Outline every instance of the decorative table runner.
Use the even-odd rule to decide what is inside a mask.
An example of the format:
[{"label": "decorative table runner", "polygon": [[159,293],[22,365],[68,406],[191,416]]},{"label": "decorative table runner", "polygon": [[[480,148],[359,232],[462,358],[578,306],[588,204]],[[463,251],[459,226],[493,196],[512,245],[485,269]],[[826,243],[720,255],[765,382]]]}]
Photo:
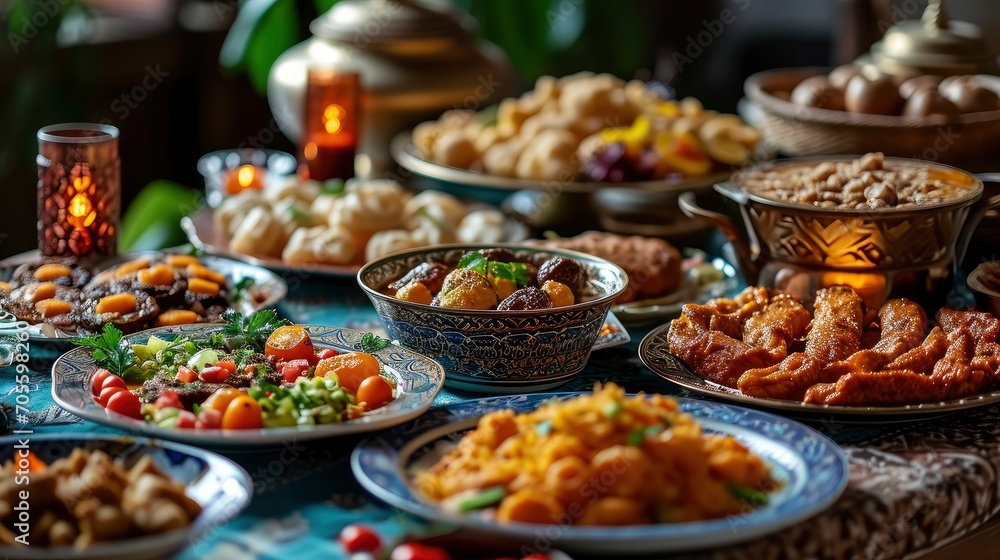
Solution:
[{"label": "decorative table runner", "polygon": [[[843,446],[851,458],[851,482],[844,496],[826,512],[771,536],[724,549],[692,553],[689,557],[726,559],[801,558],[895,558],[915,556],[966,535],[1000,511],[1000,408],[992,406],[916,422],[892,424],[841,424],[822,418],[811,423]],[[234,521],[204,536],[180,557],[186,559],[228,559],[343,558],[336,536],[345,524],[360,522],[372,526],[387,539],[445,532],[447,527],[430,526],[366,496],[354,480],[349,467],[349,454],[361,437],[302,442],[290,441],[283,446],[247,451],[224,451],[252,474],[256,493],[250,507]],[[322,282],[300,281],[278,311],[295,322],[343,326],[363,330],[382,330],[376,314],[352,280]],[[646,391],[688,397],[695,396],[652,374],[639,362],[637,344],[647,330],[633,329],[630,344],[594,353],[584,373],[557,389],[561,391],[587,391],[598,381],[615,381],[630,391]],[[51,401],[49,371],[54,354],[33,350],[31,408],[35,433],[79,432],[117,434],[123,433],[61,412]],[[0,370],[0,402],[13,403],[14,384],[12,368]],[[481,397],[444,389],[437,398],[436,406]],[[733,530],[739,530],[739,518],[733,518]]]}]

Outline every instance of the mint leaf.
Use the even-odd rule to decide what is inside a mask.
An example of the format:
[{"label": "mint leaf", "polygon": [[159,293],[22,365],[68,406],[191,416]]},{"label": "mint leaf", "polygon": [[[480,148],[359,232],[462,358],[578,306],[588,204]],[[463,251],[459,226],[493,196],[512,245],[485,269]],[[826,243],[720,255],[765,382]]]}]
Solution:
[{"label": "mint leaf", "polygon": [[457,266],[457,268],[469,269],[480,274],[484,277],[488,275],[487,268],[489,261],[483,254],[477,251],[473,251],[465,254],[460,260]]}]

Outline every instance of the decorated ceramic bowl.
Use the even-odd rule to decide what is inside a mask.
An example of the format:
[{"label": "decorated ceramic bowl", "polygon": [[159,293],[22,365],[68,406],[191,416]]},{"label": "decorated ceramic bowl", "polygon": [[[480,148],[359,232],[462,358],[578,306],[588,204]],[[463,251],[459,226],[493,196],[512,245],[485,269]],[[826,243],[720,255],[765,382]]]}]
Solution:
[{"label": "decorated ceramic bowl", "polygon": [[[401,252],[368,263],[358,272],[358,281],[373,303],[389,335],[405,346],[436,359],[446,369],[446,381],[487,385],[493,389],[507,385],[523,390],[541,390],[564,382],[584,368],[613,302],[626,288],[628,281],[626,273],[613,263],[575,251],[542,249],[500,244],[496,245],[444,245],[433,248]],[[519,257],[539,265],[553,256],[567,257],[579,263],[588,274],[588,297],[573,305],[539,310],[509,311],[459,309],[427,305],[397,299],[383,292],[387,286],[423,262],[454,264],[468,251],[502,246],[511,250]]]}]

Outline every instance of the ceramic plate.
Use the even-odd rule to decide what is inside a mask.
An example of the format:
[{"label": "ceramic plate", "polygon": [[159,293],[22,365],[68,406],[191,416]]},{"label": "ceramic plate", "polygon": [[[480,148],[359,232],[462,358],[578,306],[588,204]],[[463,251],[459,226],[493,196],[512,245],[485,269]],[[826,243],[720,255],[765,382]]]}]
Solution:
[{"label": "ceramic plate", "polygon": [[599,189],[620,186],[644,190],[678,192],[706,187],[727,179],[733,174],[730,170],[706,176],[686,179],[677,181],[655,180],[616,184],[586,181],[548,181],[532,180],[494,175],[433,163],[423,159],[410,140],[411,132],[402,132],[391,141],[391,154],[395,161],[407,170],[417,175],[437,181],[502,191],[541,190],[552,189],[552,183],[558,183],[558,193],[593,193]]},{"label": "ceramic plate", "polygon": [[[230,460],[211,452],[189,446],[146,439],[74,434],[49,434],[30,436],[30,450],[47,463],[66,456],[75,448],[105,451],[114,458],[121,458],[128,466],[147,454],[168,477],[186,484],[186,494],[200,504],[203,510],[193,524],[184,529],[162,534],[97,544],[81,550],[70,547],[43,548],[34,546],[20,548],[3,547],[3,555],[10,559],[38,559],[65,558],[102,560],[166,558],[200,542],[199,536],[230,520],[246,507],[253,494],[253,483],[246,471]],[[0,438],[0,464],[12,458],[17,437]],[[31,510],[32,518],[37,519],[43,512]]]},{"label": "ceramic plate", "polygon": [[[357,419],[334,424],[251,430],[182,430],[168,429],[108,412],[98,404],[91,394],[89,382],[97,367],[88,348],[76,348],[54,362],[52,392],[55,402],[64,409],[80,417],[134,433],[200,445],[239,446],[255,446],[282,443],[290,439],[307,440],[354,434],[387,428],[415,418],[428,409],[444,382],[444,371],[436,361],[393,344],[374,353],[384,365],[386,371],[404,392],[391,403]],[[366,332],[340,328],[304,325],[316,347],[330,347],[343,352],[353,351]],[[132,344],[145,343],[152,335],[170,340],[182,334],[194,338],[204,338],[219,327],[210,325],[183,325],[146,330],[125,338]]]},{"label": "ceramic plate", "polygon": [[390,505],[428,519],[452,523],[460,527],[525,542],[533,542],[542,534],[563,550],[593,554],[649,554],[718,547],[766,535],[806,519],[825,509],[837,499],[846,487],[849,473],[846,456],[831,440],[804,425],[771,414],[725,404],[678,398],[682,410],[697,417],[706,432],[731,435],[768,461],[775,478],[784,483],[782,489],[771,495],[769,504],[743,516],[702,522],[616,527],[545,526],[520,523],[502,523],[448,512],[418,496],[412,486],[412,467],[430,464],[444,453],[487,412],[509,408],[519,412],[531,411],[547,399],[572,397],[579,394],[553,394],[549,393],[484,399],[433,409],[418,421],[403,425],[363,441],[352,454],[352,470],[364,488]]},{"label": "ceramic plate", "polygon": [[656,374],[695,393],[752,406],[797,413],[801,416],[815,418],[818,414],[825,417],[838,416],[878,416],[871,421],[885,422],[894,418],[902,420],[916,416],[936,415],[1000,402],[1000,391],[944,402],[889,406],[850,406],[817,404],[786,400],[753,397],[745,395],[737,389],[730,388],[707,380],[696,374],[681,360],[669,352],[667,336],[669,328],[667,324],[652,331],[640,342],[639,355],[643,363]]},{"label": "ceramic plate", "polygon": [[[231,251],[228,242],[215,228],[212,208],[205,207],[188,216],[182,217],[181,225],[192,244],[207,253],[245,262],[271,270],[288,274],[294,274],[302,278],[315,274],[320,276],[344,278],[353,278],[361,268],[361,264],[343,265],[317,264],[303,265],[294,265],[275,258],[259,257]],[[509,218],[505,223],[507,234],[506,241],[515,242],[527,238],[529,233],[526,226]],[[470,205],[470,209],[480,209],[480,206]]]},{"label": "ceramic plate", "polygon": [[[272,307],[285,298],[288,288],[284,280],[268,270],[239,261],[207,255],[203,255],[198,257],[206,266],[226,276],[229,287],[233,288],[237,283],[245,278],[252,278],[253,282],[247,293],[248,297],[244,297],[230,305],[245,315],[259,309]],[[57,343],[63,348],[69,348],[68,339],[75,338],[79,334],[62,332],[42,325],[30,325],[28,329],[30,341],[42,343]],[[131,260],[142,257],[152,257],[169,251],[140,251],[126,253],[100,262],[91,268],[95,274]],[[19,265],[41,258],[38,251],[31,251],[0,261],[0,279],[8,279]]]}]

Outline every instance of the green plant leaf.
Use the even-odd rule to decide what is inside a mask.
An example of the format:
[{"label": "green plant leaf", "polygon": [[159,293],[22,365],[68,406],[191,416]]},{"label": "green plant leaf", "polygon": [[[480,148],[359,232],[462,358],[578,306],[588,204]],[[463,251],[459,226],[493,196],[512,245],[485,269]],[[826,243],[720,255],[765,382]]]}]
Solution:
[{"label": "green plant leaf", "polygon": [[246,0],[241,3],[235,20],[227,35],[220,52],[220,65],[231,70],[245,70],[255,90],[262,94],[266,91],[267,77],[271,67],[276,59],[299,40],[298,33],[298,12],[295,0]]},{"label": "green plant leaf", "polygon": [[182,185],[167,180],[156,180],[142,189],[125,212],[123,216],[119,237],[119,246],[121,250],[154,250],[177,245],[186,242],[186,238],[179,225],[181,218],[191,213],[198,208],[203,197],[200,193]]},{"label": "green plant leaf", "polygon": [[313,0],[318,14],[323,14],[330,10],[339,0]]}]

